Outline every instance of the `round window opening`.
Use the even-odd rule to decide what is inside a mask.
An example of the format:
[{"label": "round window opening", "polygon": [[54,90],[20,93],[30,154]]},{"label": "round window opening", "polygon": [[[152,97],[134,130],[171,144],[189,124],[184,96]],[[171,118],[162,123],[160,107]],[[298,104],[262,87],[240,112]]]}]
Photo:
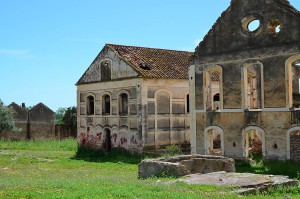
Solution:
[{"label": "round window opening", "polygon": [[250,32],[254,32],[255,31],[259,28],[260,24],[260,21],[257,19],[256,19],[252,21],[248,24],[248,29]]},{"label": "round window opening", "polygon": [[248,16],[242,19],[242,25],[243,29],[244,29],[249,32],[253,32],[257,30],[260,26],[261,24],[260,20],[256,18],[253,16]]}]

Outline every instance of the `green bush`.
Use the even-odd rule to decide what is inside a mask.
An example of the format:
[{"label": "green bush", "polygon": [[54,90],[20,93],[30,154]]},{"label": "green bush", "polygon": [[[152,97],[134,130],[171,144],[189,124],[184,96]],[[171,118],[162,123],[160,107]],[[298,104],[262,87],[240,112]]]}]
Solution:
[{"label": "green bush", "polygon": [[171,146],[167,146],[166,149],[166,155],[169,156],[182,155],[183,153],[181,147],[177,145],[169,145]]}]

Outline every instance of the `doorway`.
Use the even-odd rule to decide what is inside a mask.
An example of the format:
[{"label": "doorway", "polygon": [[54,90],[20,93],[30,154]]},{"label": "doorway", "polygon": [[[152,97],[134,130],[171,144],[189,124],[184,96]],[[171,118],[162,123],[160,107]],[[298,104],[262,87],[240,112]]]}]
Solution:
[{"label": "doorway", "polygon": [[111,151],[112,146],[111,145],[111,131],[108,129],[105,130],[106,138],[106,149],[107,151]]},{"label": "doorway", "polygon": [[244,151],[243,153],[245,158],[258,159],[259,159],[263,158],[265,154],[264,153],[264,131],[257,128],[248,128],[244,130],[244,139],[243,141]]}]

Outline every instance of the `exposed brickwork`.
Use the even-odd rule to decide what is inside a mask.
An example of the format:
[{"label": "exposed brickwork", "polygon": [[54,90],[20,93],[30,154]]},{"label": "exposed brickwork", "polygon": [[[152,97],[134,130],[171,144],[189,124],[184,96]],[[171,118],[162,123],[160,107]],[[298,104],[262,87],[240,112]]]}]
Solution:
[{"label": "exposed brickwork", "polygon": [[300,161],[300,135],[291,135],[290,140],[290,147],[291,153],[290,153],[292,161],[293,160]]}]

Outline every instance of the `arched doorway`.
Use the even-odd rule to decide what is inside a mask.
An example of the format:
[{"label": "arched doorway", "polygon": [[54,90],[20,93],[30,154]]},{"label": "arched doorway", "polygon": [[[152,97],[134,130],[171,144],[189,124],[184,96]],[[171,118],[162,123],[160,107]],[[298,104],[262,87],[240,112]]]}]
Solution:
[{"label": "arched doorway", "polygon": [[288,131],[287,136],[287,159],[290,159],[296,161],[300,161],[300,127],[294,127]]},{"label": "arched doorway", "polygon": [[216,126],[212,126],[205,129],[205,154],[208,155],[223,156],[224,154],[224,138],[223,131],[220,127]]},{"label": "arched doorway", "polygon": [[264,130],[259,127],[253,126],[251,126],[244,129],[243,134],[243,157],[248,158],[263,158],[265,155],[265,134]]},{"label": "arched doorway", "polygon": [[105,133],[106,139],[105,138],[106,144],[106,149],[107,151],[111,151],[112,146],[111,143],[111,133],[110,129],[105,129]]}]

